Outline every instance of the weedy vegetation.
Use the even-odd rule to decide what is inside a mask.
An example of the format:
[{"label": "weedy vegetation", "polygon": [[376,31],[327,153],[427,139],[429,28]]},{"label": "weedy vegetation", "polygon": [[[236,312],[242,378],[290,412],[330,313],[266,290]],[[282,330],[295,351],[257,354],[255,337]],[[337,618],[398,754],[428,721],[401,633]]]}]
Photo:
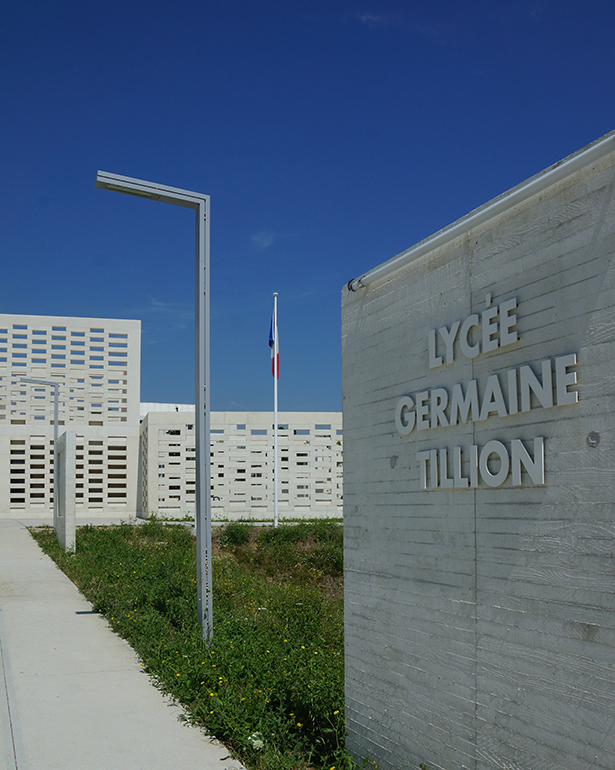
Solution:
[{"label": "weedy vegetation", "polygon": [[263,529],[241,522],[214,529],[213,567],[214,631],[212,644],[204,643],[197,620],[195,540],[188,526],[150,520],[146,524],[105,527],[88,526],[78,529],[75,555],[62,552],[52,528],[35,528],[31,532],[45,552],[49,554],[116,631],[130,643],[159,687],[173,696],[185,708],[186,718],[220,739],[251,770],[307,770],[311,768],[353,770],[357,766],[344,747],[343,630],[342,578],[343,572],[342,528],[334,521],[305,522]]}]

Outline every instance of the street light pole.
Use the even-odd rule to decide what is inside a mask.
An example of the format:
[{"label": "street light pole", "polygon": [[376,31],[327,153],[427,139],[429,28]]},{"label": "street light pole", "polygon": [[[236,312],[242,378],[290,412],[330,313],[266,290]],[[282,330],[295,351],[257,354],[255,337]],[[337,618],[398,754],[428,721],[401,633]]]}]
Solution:
[{"label": "street light pole", "polygon": [[20,378],[20,382],[54,387],[54,476],[53,487],[54,491],[53,504],[53,522],[54,530],[57,530],[58,490],[57,480],[58,466],[58,452],[57,448],[58,440],[59,400],[59,386],[58,382],[32,378]]},{"label": "street light pole", "polygon": [[210,311],[209,288],[210,218],[210,197],[203,194],[101,171],[97,172],[95,187],[194,209],[196,216],[195,303],[195,418],[196,440],[196,462],[195,519],[197,542],[197,582],[199,622],[205,640],[211,640],[213,634],[211,540],[210,425]]}]

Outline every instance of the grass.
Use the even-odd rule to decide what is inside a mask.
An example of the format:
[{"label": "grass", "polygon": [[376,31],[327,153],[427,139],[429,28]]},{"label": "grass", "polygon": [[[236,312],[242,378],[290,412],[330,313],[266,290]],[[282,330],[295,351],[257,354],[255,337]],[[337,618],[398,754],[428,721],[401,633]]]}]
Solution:
[{"label": "grass", "polygon": [[185,707],[187,718],[224,742],[251,770],[305,770],[309,768],[351,770],[357,766],[344,747],[344,728],[342,564],[342,527],[330,520],[260,529],[244,522],[214,529],[213,567],[214,637],[210,646],[203,641],[197,623],[195,542],[188,527],[151,521],[145,524],[79,528],[75,555],[63,553],[51,528],[31,530],[42,549],[54,559],[116,631],[130,643],[157,684]]}]

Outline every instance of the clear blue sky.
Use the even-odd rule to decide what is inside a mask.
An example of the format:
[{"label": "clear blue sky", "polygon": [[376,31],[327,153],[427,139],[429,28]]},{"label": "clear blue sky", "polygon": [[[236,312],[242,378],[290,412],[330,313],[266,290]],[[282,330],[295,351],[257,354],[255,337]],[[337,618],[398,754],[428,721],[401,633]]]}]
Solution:
[{"label": "clear blue sky", "polygon": [[407,248],[481,204],[615,128],[615,4],[610,0],[481,0],[424,2],[385,0],[148,0],[5,0],[0,10],[0,312],[140,318],[142,322],[142,401],[193,402],[194,212],[93,188],[97,169],[211,194],[212,209],[212,407],[218,410],[273,408],[268,337],[273,292],[278,291],[281,350],[280,410],[337,410],[341,408],[340,292],[347,281]]}]

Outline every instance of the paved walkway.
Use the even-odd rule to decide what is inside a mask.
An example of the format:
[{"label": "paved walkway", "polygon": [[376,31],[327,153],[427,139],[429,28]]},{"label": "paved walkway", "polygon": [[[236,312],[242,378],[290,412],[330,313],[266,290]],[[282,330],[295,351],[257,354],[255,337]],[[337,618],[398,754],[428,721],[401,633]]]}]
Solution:
[{"label": "paved walkway", "polygon": [[52,561],[43,554],[21,521],[0,520],[0,770],[198,770],[239,770],[243,767],[223,746],[201,732],[178,721],[181,711],[151,684],[131,647],[114,633]]}]

